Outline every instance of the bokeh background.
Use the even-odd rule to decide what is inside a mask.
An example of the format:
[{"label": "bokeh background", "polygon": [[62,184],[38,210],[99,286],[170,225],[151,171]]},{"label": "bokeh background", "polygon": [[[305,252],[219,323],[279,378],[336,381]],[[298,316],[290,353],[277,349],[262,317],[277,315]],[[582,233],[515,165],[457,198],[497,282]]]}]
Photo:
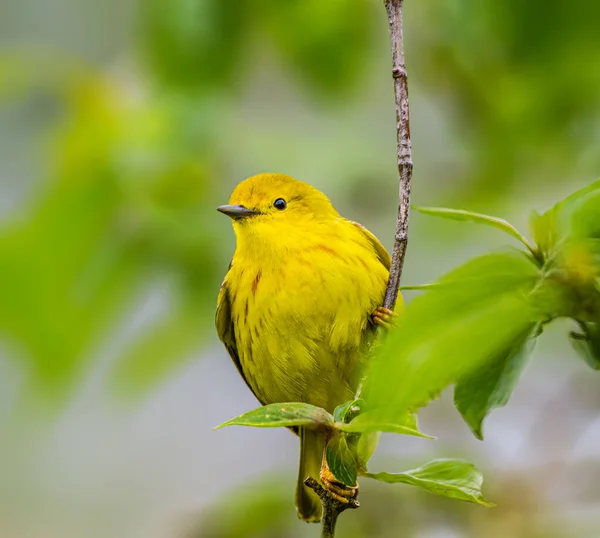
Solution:
[{"label": "bokeh background", "polygon": [[[386,16],[380,0],[369,0],[2,0],[0,7],[0,537],[5,538],[297,538],[317,535],[319,529],[297,522],[292,506],[298,441],[286,431],[238,429],[211,431],[213,426],[257,405],[216,338],[213,323],[216,296],[235,244],[229,221],[215,211],[240,179],[261,171],[280,171],[308,181],[327,193],[341,213],[365,224],[391,248],[396,208],[395,129]],[[444,205],[497,214],[526,229],[528,213],[597,178],[600,171],[600,4],[595,0],[429,0],[406,0],[405,18],[415,169],[412,201],[421,205]],[[404,486],[364,483],[361,510],[342,516],[341,537],[590,538],[600,536],[600,378],[576,358],[558,326],[547,331],[510,403],[487,421],[485,443],[474,440],[445,395],[422,413],[422,430],[439,436],[437,442],[386,435],[371,465],[373,469],[402,470],[436,457],[466,457],[486,472],[485,494],[500,506],[489,510],[438,498]],[[508,240],[490,230],[413,215],[404,284],[424,283],[470,256],[502,245]]]}]

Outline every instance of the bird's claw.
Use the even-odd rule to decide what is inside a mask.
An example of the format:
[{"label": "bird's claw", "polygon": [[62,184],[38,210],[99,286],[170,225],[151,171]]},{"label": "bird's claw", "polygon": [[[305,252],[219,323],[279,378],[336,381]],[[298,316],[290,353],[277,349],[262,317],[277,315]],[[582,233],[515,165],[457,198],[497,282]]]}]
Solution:
[{"label": "bird's claw", "polygon": [[349,504],[356,499],[358,492],[358,483],[352,487],[339,482],[330,470],[325,459],[324,458],[320,474],[320,479],[324,487],[331,497],[344,504]]},{"label": "bird's claw", "polygon": [[389,309],[382,306],[380,306],[371,314],[371,318],[374,323],[388,329],[395,327],[395,323],[398,317],[396,313]]}]

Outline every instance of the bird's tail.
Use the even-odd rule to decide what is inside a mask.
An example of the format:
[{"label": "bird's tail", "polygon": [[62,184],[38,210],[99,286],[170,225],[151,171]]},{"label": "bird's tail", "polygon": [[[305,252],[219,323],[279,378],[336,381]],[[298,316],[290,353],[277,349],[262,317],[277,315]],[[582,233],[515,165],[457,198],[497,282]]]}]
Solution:
[{"label": "bird's tail", "polygon": [[321,501],[314,491],[304,485],[304,481],[309,475],[317,480],[319,479],[324,447],[324,435],[304,428],[299,428],[300,446],[300,461],[298,479],[296,489],[295,501],[298,517],[307,522],[319,522],[321,519]]}]

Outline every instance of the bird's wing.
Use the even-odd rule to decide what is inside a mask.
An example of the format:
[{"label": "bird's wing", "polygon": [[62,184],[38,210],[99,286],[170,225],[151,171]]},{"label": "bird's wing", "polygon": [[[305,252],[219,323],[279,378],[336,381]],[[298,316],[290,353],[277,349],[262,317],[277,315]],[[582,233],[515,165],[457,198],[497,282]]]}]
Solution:
[{"label": "bird's wing", "polygon": [[[252,392],[256,396],[245,375],[242,366],[239,356],[235,336],[235,329],[232,314],[230,289],[228,283],[227,274],[220,289],[217,304],[216,316],[215,319],[216,327],[219,338],[223,343],[240,374]],[[262,406],[264,403],[257,397]]]},{"label": "bird's wing", "polygon": [[368,240],[377,255],[379,260],[389,272],[391,265],[391,258],[388,252],[374,234],[372,234],[369,230],[359,223],[352,221],[350,221],[353,225],[357,227],[365,236]]}]

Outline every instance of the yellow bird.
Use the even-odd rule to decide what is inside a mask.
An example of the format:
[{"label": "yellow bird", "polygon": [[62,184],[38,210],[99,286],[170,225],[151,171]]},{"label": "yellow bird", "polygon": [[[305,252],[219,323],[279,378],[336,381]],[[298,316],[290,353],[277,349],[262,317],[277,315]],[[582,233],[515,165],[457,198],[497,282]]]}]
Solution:
[{"label": "yellow bird", "polygon": [[[376,237],[360,224],[341,217],[324,194],[307,184],[282,174],[261,174],[242,181],[232,193],[229,204],[217,209],[232,218],[236,241],[235,253],[219,294],[216,318],[218,334],[246,383],[262,405],[279,402],[304,402],[333,411],[336,406],[352,399],[361,376],[367,342],[374,335],[375,323],[386,325],[392,312],[382,307],[390,266],[390,256]],[[299,517],[306,521],[320,521],[321,507],[319,498],[302,483],[307,476],[319,477],[324,445],[323,434],[300,428],[300,466],[296,491],[296,506]]]}]

